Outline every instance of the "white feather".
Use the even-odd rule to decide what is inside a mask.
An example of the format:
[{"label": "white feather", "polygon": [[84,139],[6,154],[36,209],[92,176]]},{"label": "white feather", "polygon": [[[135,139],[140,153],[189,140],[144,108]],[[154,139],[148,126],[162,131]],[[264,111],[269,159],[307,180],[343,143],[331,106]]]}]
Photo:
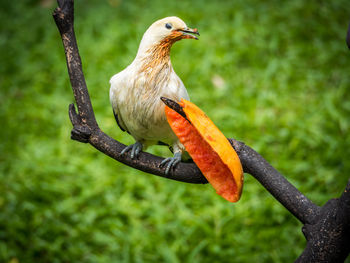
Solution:
[{"label": "white feather", "polygon": [[[158,64],[153,61],[157,47],[161,42],[169,34],[169,30],[164,27],[164,23],[171,23],[174,27],[187,28],[185,23],[180,19],[176,17],[170,17],[158,21],[151,25],[142,38],[136,58],[127,68],[115,75],[110,80],[110,100],[113,108],[118,117],[119,122],[123,129],[127,130],[137,141],[142,142],[145,146],[160,141],[167,143],[173,146],[175,151],[184,151],[184,148],[172,131],[166,119],[163,102],[159,98],[163,96],[178,101],[182,98],[189,100],[187,91],[183,83],[174,71],[170,61],[170,57]],[[153,66],[147,67],[148,64]]]}]

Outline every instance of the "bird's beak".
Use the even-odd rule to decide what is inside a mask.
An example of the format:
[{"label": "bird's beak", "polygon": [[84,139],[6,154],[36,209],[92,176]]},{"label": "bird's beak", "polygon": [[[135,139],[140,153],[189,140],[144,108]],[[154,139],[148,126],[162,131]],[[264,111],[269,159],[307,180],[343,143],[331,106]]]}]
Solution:
[{"label": "bird's beak", "polygon": [[186,28],[182,29],[176,30],[181,33],[181,38],[184,39],[194,39],[198,40],[198,37],[194,35],[200,35],[197,28],[192,29],[190,28]]}]

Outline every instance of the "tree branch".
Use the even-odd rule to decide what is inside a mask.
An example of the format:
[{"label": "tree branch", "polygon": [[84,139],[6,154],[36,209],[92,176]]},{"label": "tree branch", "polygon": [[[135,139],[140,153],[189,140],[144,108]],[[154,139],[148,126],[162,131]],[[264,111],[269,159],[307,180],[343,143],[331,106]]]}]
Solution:
[{"label": "tree branch", "polygon": [[[243,143],[232,139],[228,139],[236,151],[242,163],[244,171],[252,175],[284,206],[304,225],[303,232],[308,242],[305,250],[296,262],[339,262],[345,259],[349,251],[350,235],[349,231],[350,223],[350,180],[341,198],[331,200],[321,208],[316,205],[307,198],[291,184],[259,154],[251,148]],[[164,168],[160,168],[159,164],[164,159],[145,152],[141,152],[138,159],[134,160],[127,155],[119,154],[126,146],[106,135],[99,127],[96,121],[82,69],[82,65],[74,32],[74,0],[58,0],[58,6],[53,14],[57,26],[60,32],[65,51],[68,71],[74,96],[79,110],[77,114],[73,104],[69,105],[69,116],[73,126],[71,138],[78,141],[91,144],[96,149],[122,163],[145,172],[174,180],[190,183],[201,184],[208,182],[194,163],[179,163],[170,175],[166,175]],[[347,36],[347,43],[350,49],[350,26]]]},{"label": "tree branch", "polygon": [[344,262],[350,251],[350,181],[349,179],[347,186],[342,194],[340,198],[330,200],[323,206],[319,215],[317,216],[314,224],[305,224],[302,229],[307,241],[307,247],[296,262],[298,263],[323,262]]},{"label": "tree branch", "polygon": [[[160,168],[159,164],[164,159],[145,152],[141,152],[138,159],[132,159],[127,155],[121,155],[120,153],[126,146],[113,139],[100,130],[95,118],[82,69],[82,65],[74,32],[74,8],[72,0],[58,0],[58,6],[53,15],[57,26],[60,31],[65,51],[68,71],[74,95],[78,108],[79,114],[77,114],[72,103],[69,107],[69,115],[73,126],[71,138],[80,142],[89,143],[98,150],[120,162],[142,171],[170,179],[189,183],[202,184],[208,182],[194,163],[182,163],[178,164],[171,174],[165,175],[165,168]],[[230,139],[231,143],[237,152],[244,168],[244,171],[252,175],[284,206],[303,223],[312,222],[312,217],[318,214],[318,207],[309,200],[292,185],[261,156],[252,149],[243,143]]]}]

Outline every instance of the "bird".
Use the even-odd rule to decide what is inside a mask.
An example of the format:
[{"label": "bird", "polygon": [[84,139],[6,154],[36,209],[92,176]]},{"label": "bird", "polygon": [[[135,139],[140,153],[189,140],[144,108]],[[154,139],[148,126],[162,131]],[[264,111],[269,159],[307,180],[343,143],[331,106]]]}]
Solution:
[{"label": "bird", "polygon": [[161,162],[160,167],[165,167],[165,174],[168,174],[180,162],[182,157],[185,152],[185,148],[176,136],[169,125],[165,113],[164,104],[161,100],[162,96],[179,102],[183,98],[189,101],[189,95],[183,83],[173,69],[170,58],[170,51],[173,44],[178,41],[184,39],[193,39],[198,40],[199,33],[197,28],[189,28],[184,21],[175,16],[170,16],[156,21],[147,29],[142,38],[135,58],[130,65],[120,72],[114,75],[110,80],[110,100],[116,121],[121,130],[127,132],[135,139],[135,143],[125,147],[121,152],[121,156],[130,152],[130,156],[133,160],[138,157],[140,152],[145,149],[150,145],[160,144],[169,146],[173,153],[173,157],[166,158]]}]

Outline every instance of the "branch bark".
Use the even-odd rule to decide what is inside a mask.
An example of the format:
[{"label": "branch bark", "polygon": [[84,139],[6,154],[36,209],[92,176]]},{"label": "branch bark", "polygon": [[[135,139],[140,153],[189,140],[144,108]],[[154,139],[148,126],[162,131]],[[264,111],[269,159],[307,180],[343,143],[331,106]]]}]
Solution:
[{"label": "branch bark", "polygon": [[[266,189],[304,225],[303,231],[308,241],[308,245],[303,254],[299,257],[298,262],[318,262],[311,259],[319,259],[321,254],[338,255],[337,259],[345,258],[349,251],[344,242],[348,242],[349,223],[337,229],[337,224],[323,222],[331,222],[334,217],[340,215],[338,221],[349,222],[350,204],[349,183],[341,198],[336,201],[330,200],[324,207],[320,208],[307,198],[290,183],[260,155],[251,148],[243,143],[233,139],[229,139],[240,158],[245,172],[250,174],[258,180]],[[125,145],[106,135],[99,127],[96,121],[82,69],[82,65],[74,32],[74,0],[58,0],[58,6],[53,14],[57,26],[60,32],[65,52],[68,71],[74,95],[78,109],[78,114],[73,104],[69,105],[69,114],[73,127],[71,134],[71,139],[90,144],[98,150],[118,161],[139,170],[170,179],[188,183],[201,184],[208,182],[194,163],[179,163],[171,174],[166,175],[164,169],[159,167],[163,158],[144,152],[140,153],[139,158],[134,160],[127,155],[120,155]],[[337,233],[332,240],[338,240],[329,245],[333,248],[339,246],[339,249],[328,250],[329,246],[317,246],[317,239],[322,238],[324,244],[328,244],[326,238],[335,231]],[[324,235],[316,235],[323,225],[325,229]],[[347,37],[349,43],[350,30]]]},{"label": "branch bark", "polygon": [[319,215],[315,218],[315,222],[311,224],[305,224],[302,229],[303,232],[307,240],[307,245],[305,250],[297,260],[296,263],[321,262],[344,262],[350,251],[350,181],[349,179],[347,186],[339,199],[330,199],[322,208]]}]

